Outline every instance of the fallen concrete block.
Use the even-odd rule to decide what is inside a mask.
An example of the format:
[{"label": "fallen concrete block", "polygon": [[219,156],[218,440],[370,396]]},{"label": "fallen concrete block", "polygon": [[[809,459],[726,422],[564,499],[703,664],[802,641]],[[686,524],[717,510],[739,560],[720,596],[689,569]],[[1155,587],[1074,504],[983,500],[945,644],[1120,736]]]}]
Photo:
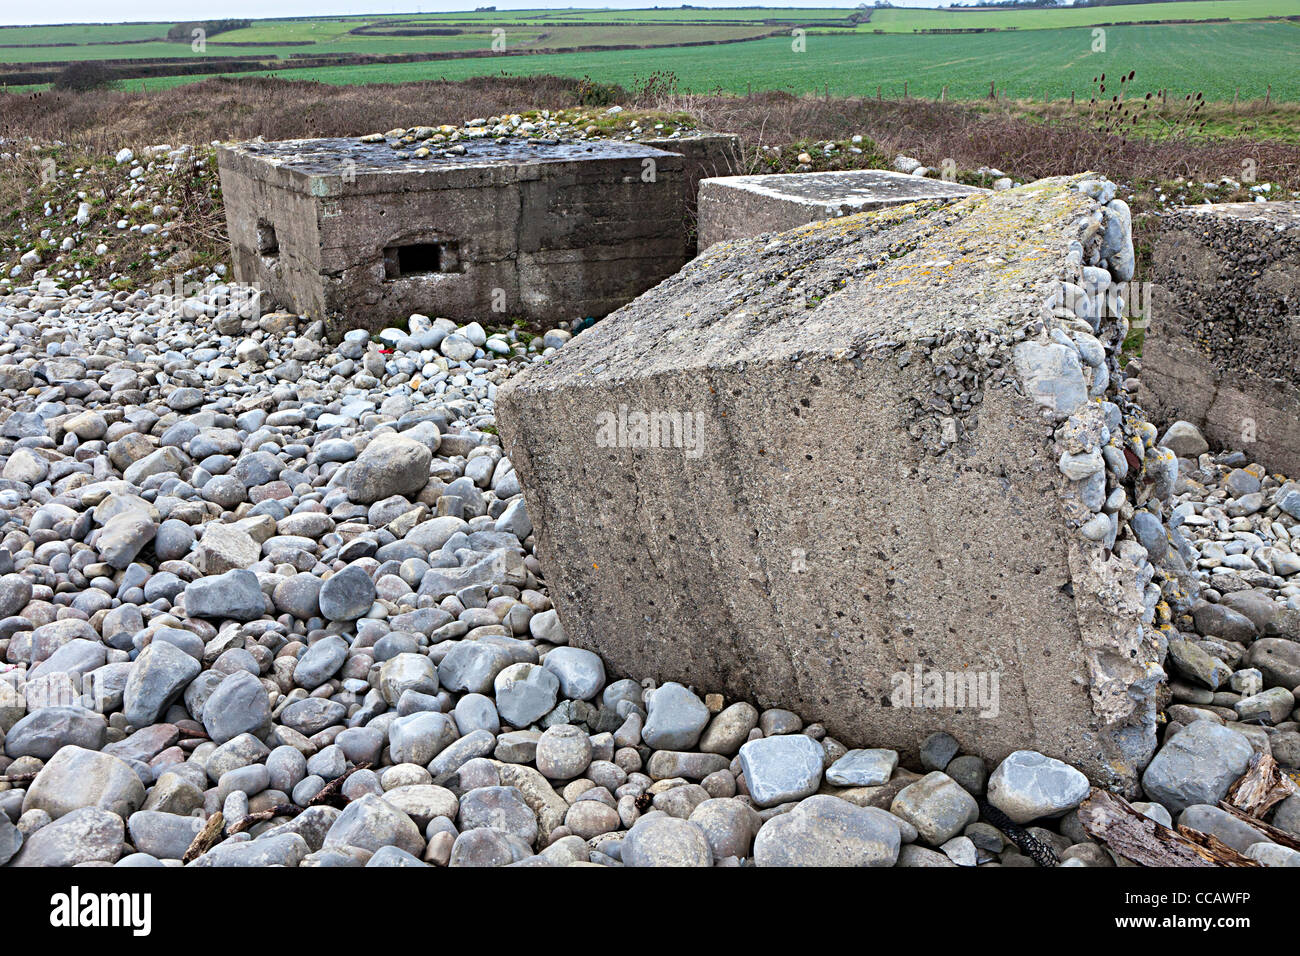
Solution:
[{"label": "fallen concrete block", "polygon": [[1112,276],[1101,264],[1126,252],[1108,184],[1072,176],[944,205],[917,204],[804,226],[781,235],[781,243],[753,240],[719,246],[508,383],[498,395],[498,427],[522,481],[539,558],[570,644],[600,652],[611,670],[721,690],[729,697],[794,708],[850,746],[901,745],[911,758],[931,731],[947,730],[968,750],[995,761],[1030,748],[1080,767],[1093,781],[1131,792],[1153,750],[1164,638],[1179,571],[1174,547],[1155,566],[1127,527],[1135,508],[1159,508],[1175,461],[1119,387],[1118,349],[1129,326],[1099,305]]},{"label": "fallen concrete block", "polygon": [[1300,325],[1296,320],[1300,299],[1300,202],[1214,204],[1181,208],[1158,218],[1159,231],[1152,248],[1149,322],[1143,348],[1139,399],[1155,421],[1165,426],[1182,419],[1199,427],[1213,447],[1243,450],[1250,458],[1286,475],[1300,472]]},{"label": "fallen concrete block", "polygon": [[987,190],[961,184],[883,170],[858,170],[834,172],[728,176],[706,179],[700,182],[698,220],[700,252],[720,241],[748,238],[767,232],[780,232],[811,222],[925,200],[952,200]]}]

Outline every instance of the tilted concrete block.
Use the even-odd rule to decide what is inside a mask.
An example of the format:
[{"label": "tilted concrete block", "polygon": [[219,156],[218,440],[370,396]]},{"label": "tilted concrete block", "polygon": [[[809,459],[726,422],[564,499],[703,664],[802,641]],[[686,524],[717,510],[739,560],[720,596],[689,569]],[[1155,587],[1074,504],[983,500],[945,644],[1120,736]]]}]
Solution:
[{"label": "tilted concrete block", "polygon": [[1300,201],[1216,204],[1182,208],[1157,218],[1158,232],[1152,247],[1148,326],[1143,347],[1140,401],[1157,422],[1166,425],[1181,419],[1197,425],[1215,448],[1241,449],[1251,458],[1285,474],[1300,473]]},{"label": "tilted concrete block", "polygon": [[729,176],[706,179],[700,183],[698,207],[699,248],[702,252],[717,242],[751,237],[768,232],[785,231],[807,223],[925,200],[957,199],[987,190],[961,184],[883,170],[853,170],[849,171]]},{"label": "tilted concrete block", "polygon": [[1169,607],[1180,591],[1177,552],[1155,567],[1127,529],[1135,508],[1156,506],[1171,490],[1170,456],[1119,388],[1117,353],[1128,324],[1100,307],[1108,257],[1123,258],[1106,237],[1111,186],[1075,176],[941,204],[917,204],[805,226],[780,235],[781,242],[742,241],[717,247],[509,382],[498,395],[498,427],[521,477],[542,567],[571,644],[598,651],[614,672],[686,682],[736,698],[793,708],[851,746],[917,747],[931,731],[948,730],[968,749],[997,761],[1017,749],[1035,749],[1078,766],[1100,783],[1131,791],[1152,751]]}]

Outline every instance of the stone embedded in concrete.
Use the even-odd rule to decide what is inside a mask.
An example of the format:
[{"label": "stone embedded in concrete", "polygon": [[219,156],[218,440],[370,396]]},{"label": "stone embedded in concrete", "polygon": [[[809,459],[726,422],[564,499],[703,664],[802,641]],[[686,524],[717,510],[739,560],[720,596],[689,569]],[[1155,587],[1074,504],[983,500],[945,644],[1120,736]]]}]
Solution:
[{"label": "stone embedded in concrete", "polygon": [[[1073,177],[973,197],[940,208],[918,204],[804,226],[783,234],[779,248],[759,239],[719,246],[507,384],[498,395],[498,423],[536,528],[537,553],[571,644],[600,652],[612,674],[681,681],[768,706],[790,707],[853,747],[889,739],[912,761],[923,739],[939,728],[991,761],[1028,748],[1079,766],[1093,781],[1131,792],[1155,745],[1155,692],[1164,675],[1147,592],[1155,569],[1084,535],[1092,523],[1128,535],[1126,523],[1084,505],[1085,488],[1061,475],[1057,461],[1095,445],[1108,421],[1116,440],[1143,446],[1140,414],[1115,387],[1123,322],[1080,318],[1061,306],[1063,285],[1100,260],[1103,207]],[[1083,325],[1104,345],[1104,364],[1064,369],[1084,387],[1027,388],[1014,358],[1017,347],[1071,341]],[[1124,492],[1139,508],[1154,492],[1135,467]],[[1106,403],[1085,398],[1100,382]],[[1164,450],[1149,447],[1153,468]]]},{"label": "stone embedded in concrete", "polygon": [[268,296],[311,318],[324,318],[332,338],[353,327],[382,328],[417,312],[468,321],[496,312],[544,323],[606,314],[677,270],[687,257],[683,244],[683,156],[633,142],[554,143],[482,140],[465,141],[463,154],[400,159],[386,143],[362,143],[352,138],[232,144],[217,150],[236,279],[259,283]]},{"label": "stone embedded in concrete", "polygon": [[785,231],[804,224],[919,201],[956,199],[988,190],[956,183],[882,170],[855,170],[832,172],[729,176],[705,179],[700,184],[698,202],[699,251],[703,251],[718,242],[752,237],[763,233]]},{"label": "stone embedded in concrete", "polygon": [[1300,300],[1300,202],[1212,204],[1181,208],[1156,218],[1157,234],[1151,249],[1150,317],[1143,347],[1140,400],[1155,422],[1165,426],[1182,419],[1198,426],[1213,447],[1242,450],[1250,459],[1287,474],[1300,473],[1300,326],[1295,322],[1296,302]]}]

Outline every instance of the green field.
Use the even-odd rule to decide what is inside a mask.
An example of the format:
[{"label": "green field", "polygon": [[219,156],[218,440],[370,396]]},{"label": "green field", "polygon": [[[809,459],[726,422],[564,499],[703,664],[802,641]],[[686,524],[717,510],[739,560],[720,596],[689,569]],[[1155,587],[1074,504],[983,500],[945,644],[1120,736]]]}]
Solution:
[{"label": "green field", "polygon": [[[493,26],[482,23],[455,23],[464,33],[448,36],[357,35],[348,32],[359,24],[384,20],[314,20],[306,21],[263,22],[243,29],[219,33],[207,39],[205,55],[216,57],[249,56],[286,58],[298,55],[372,54],[377,55],[492,49]],[[503,23],[507,48],[555,49],[633,44],[647,46],[670,45],[687,42],[745,39],[770,34],[776,27],[757,24],[698,24],[687,29],[679,25],[648,23],[633,28],[608,24],[575,22],[564,24],[510,22]],[[91,40],[76,46],[37,46],[0,48],[0,63],[38,64],[51,61],[192,58],[197,55],[188,42],[145,41],[125,43]],[[150,29],[165,32],[169,25],[155,25]],[[71,42],[65,39],[40,42]]]},{"label": "green field", "polygon": [[[285,58],[298,55],[369,54],[379,55],[458,51],[484,51],[492,49],[493,35],[486,27],[483,31],[450,36],[341,36],[307,46],[235,45],[227,39],[235,34],[221,34],[207,42],[206,55],[211,57],[252,56],[268,58]],[[508,50],[532,48],[545,49],[624,45],[630,43],[641,45],[671,45],[682,41],[681,29],[666,27],[639,28],[634,38],[627,31],[611,27],[569,27],[545,28],[536,26],[508,25],[504,38]],[[90,45],[82,47],[36,47],[0,50],[0,62],[31,64],[64,60],[190,59],[198,56],[188,43],[148,42],[128,45]],[[744,26],[693,27],[690,41],[746,38],[768,33],[772,28]]]},{"label": "green field", "polygon": [[[480,22],[442,21],[449,28],[463,29],[467,32],[457,37],[428,36],[424,37],[363,35],[348,33],[359,24],[355,21],[307,21],[281,24],[259,24],[243,29],[220,34],[208,42],[210,48],[227,48],[234,43],[273,43],[291,41],[310,41],[313,46],[296,48],[306,53],[361,52],[395,52],[390,47],[424,43],[426,49],[441,41],[471,38],[478,47],[490,47],[494,26]],[[649,23],[630,29],[593,22],[566,21],[558,24],[520,19],[504,23],[494,29],[505,29],[508,45],[537,44],[540,37],[548,47],[557,47],[620,43],[671,44],[683,41],[751,37],[769,33],[778,28],[761,25],[704,24],[692,26],[689,35],[678,25]],[[433,22],[427,18],[413,17],[394,24],[393,29]],[[381,26],[387,21],[372,21]]]},{"label": "green field", "polygon": [[895,8],[874,11],[869,23],[859,26],[859,30],[904,33],[930,29],[1052,29],[1113,23],[1144,22],[1186,19],[1217,19],[1246,20],[1300,15],[1300,0],[1183,0],[1179,2],[1132,4],[1077,8],[1003,10],[971,9],[940,10]]},{"label": "green field", "polygon": [[[1109,27],[1106,53],[1091,53],[1091,29],[955,35],[810,35],[805,53],[794,53],[787,39],[770,39],[724,46],[543,55],[276,71],[264,75],[337,84],[392,83],[444,78],[453,80],[500,73],[523,75],[546,73],[592,78],[628,86],[658,70],[675,72],[681,92],[744,92],[752,86],[800,93],[829,91],[834,95],[875,95],[878,84],[884,97],[901,97],[905,81],[911,96],[936,97],[945,84],[951,99],[976,99],[987,95],[992,80],[1000,93],[1013,98],[1068,98],[1072,91],[1085,101],[1091,94],[1095,75],[1137,72],[1132,88],[1139,93],[1167,88],[1172,96],[1199,92],[1211,100],[1262,98],[1271,83],[1273,100],[1300,100],[1300,72],[1278,70],[1300,46],[1300,23],[1264,23]],[[161,88],[199,80],[202,76],[128,81],[127,88]]]},{"label": "green field", "polygon": [[171,23],[127,23],[123,24],[98,24],[43,26],[0,26],[0,44],[8,45],[21,44],[73,43],[80,44],[146,40],[162,38],[170,27]]},{"label": "green field", "polygon": [[[212,39],[207,42],[206,55],[213,57],[250,56],[269,58],[286,58],[295,54],[321,54],[364,53],[383,54],[480,49],[490,48],[491,34],[465,34],[456,36],[424,37],[351,37],[327,44],[298,47],[276,45],[234,46]],[[0,61],[9,63],[38,64],[46,62],[71,60],[190,59],[199,56],[188,43],[172,42],[146,42],[129,45],[89,45],[81,47],[53,47],[10,49],[0,49]]]},{"label": "green field", "polygon": [[[1175,95],[1202,93],[1208,100],[1259,99],[1270,89],[1273,100],[1300,101],[1300,21],[1278,18],[1300,15],[1300,0],[1180,0],[1168,3],[1034,10],[887,8],[873,11],[870,22],[852,26],[848,7],[805,10],[787,8],[489,11],[262,20],[209,38],[205,54],[213,58],[240,56],[284,61],[286,67],[256,74],[337,84],[389,83],[441,78],[460,79],[491,74],[583,76],[628,87],[656,72],[675,74],[680,92],[743,92],[752,88],[857,95],[910,96],[936,97],[946,85],[949,99],[987,97],[990,83],[1010,98],[1089,98],[1097,75],[1137,72],[1133,91],[1167,89]],[[188,43],[159,41],[171,23],[0,28],[0,44],[78,44],[0,48],[0,63],[37,65],[47,61],[196,57]],[[290,56],[349,54],[396,55],[474,52],[491,49],[493,28],[504,27],[509,56],[313,67],[293,66]],[[1229,18],[1229,23],[1123,25],[1105,27],[1106,51],[1093,53],[1095,25],[1112,21]],[[129,89],[167,88],[219,74],[207,74],[120,80]],[[808,25],[805,52],[792,51],[791,39],[757,36]],[[452,36],[407,36],[393,33],[426,25],[466,31]],[[558,53],[553,50],[634,44],[642,49]],[[922,33],[975,27],[991,29],[982,33]],[[358,27],[391,31],[383,36],[350,33]],[[736,40],[709,46],[680,46],[676,44]]]},{"label": "green field", "polygon": [[812,9],[800,8],[756,7],[718,8],[713,9],[691,8],[609,10],[591,9],[511,10],[476,13],[461,13],[449,12],[411,15],[427,19],[442,20],[496,22],[505,21],[528,22],[547,20],[602,22],[656,22],[671,23],[721,21],[754,22],[759,21],[779,21],[797,23],[809,23],[819,20],[839,20],[856,11],[853,6]]}]

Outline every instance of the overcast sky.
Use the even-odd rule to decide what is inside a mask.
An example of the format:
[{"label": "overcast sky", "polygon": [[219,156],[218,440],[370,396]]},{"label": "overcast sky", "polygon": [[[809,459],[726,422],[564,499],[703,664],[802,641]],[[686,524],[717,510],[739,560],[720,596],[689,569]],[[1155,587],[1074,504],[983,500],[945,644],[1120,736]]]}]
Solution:
[{"label": "overcast sky", "polygon": [[[260,18],[349,14],[467,11],[481,5],[493,5],[493,0],[321,0],[117,0],[54,0],[52,4],[22,3],[18,0],[0,0],[0,25],[102,22],[170,22],[227,18]],[[498,9],[560,9],[581,5],[576,3],[555,3],[544,0],[495,0]],[[824,0],[772,0],[768,6],[815,8],[853,7],[859,0],[832,2]],[[655,6],[654,0],[605,0],[591,3],[591,7],[642,8]],[[753,5],[753,0],[711,0],[700,2],[699,6],[726,7]],[[893,0],[895,6],[932,7],[944,5],[940,0]],[[659,1],[660,6],[680,5]]]}]

